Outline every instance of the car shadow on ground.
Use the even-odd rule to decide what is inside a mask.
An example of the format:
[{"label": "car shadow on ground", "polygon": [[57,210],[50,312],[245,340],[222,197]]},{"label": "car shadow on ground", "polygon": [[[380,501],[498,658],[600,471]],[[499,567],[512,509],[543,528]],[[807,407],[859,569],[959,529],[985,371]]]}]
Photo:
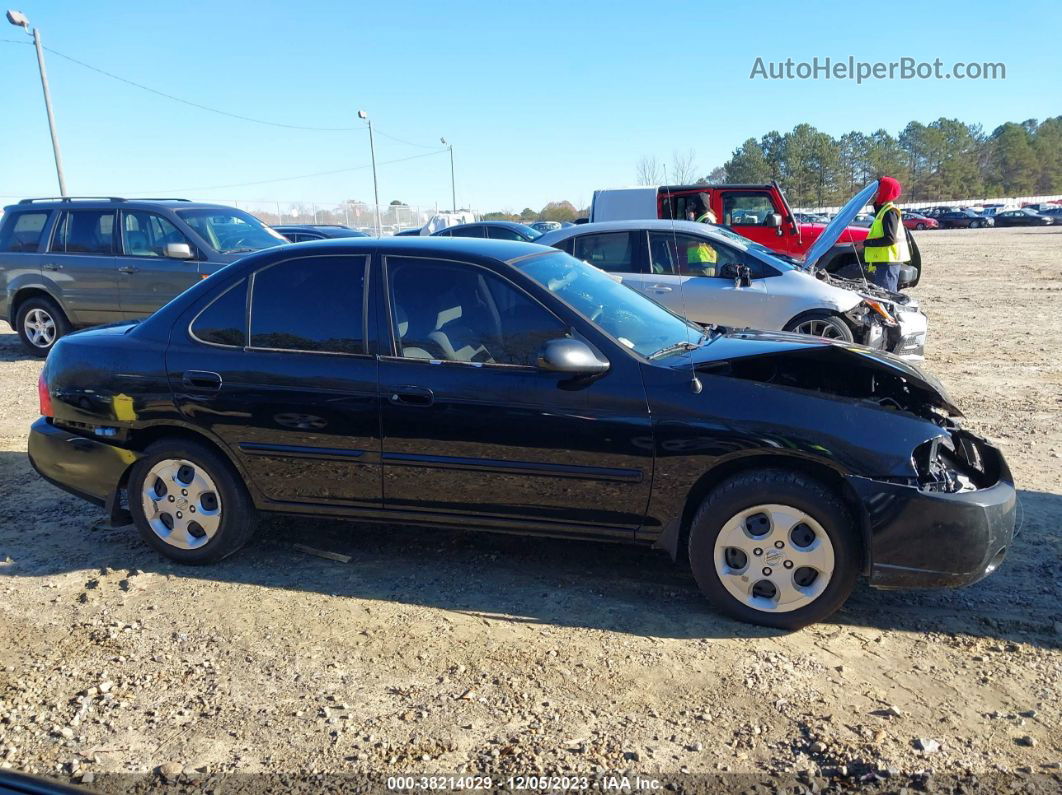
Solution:
[{"label": "car shadow on ground", "polygon": [[41,357],[36,357],[27,352],[23,346],[19,337],[6,322],[0,321],[0,362],[10,362],[24,360],[34,360],[39,361]]},{"label": "car shadow on ground", "polygon": [[[642,636],[685,639],[770,637],[782,633],[733,621],[713,610],[700,594],[690,572],[659,552],[616,544],[499,535],[448,529],[369,525],[311,518],[265,517],[252,544],[221,563],[200,568],[172,564],[143,543],[133,527],[109,528],[100,509],[59,491],[36,476],[20,451],[0,453],[0,480],[14,497],[0,501],[0,577],[37,577],[103,569],[143,571],[210,582],[226,582],[422,606],[509,622],[596,629]],[[1062,495],[1021,491],[1021,530],[999,572],[966,589],[912,592],[882,592],[862,584],[830,623],[883,630],[958,633],[1055,648],[1061,638],[1053,633],[1062,586],[1058,573],[1059,539],[1055,529],[1062,520]],[[330,560],[297,549],[297,544],[350,557],[349,563]]]}]

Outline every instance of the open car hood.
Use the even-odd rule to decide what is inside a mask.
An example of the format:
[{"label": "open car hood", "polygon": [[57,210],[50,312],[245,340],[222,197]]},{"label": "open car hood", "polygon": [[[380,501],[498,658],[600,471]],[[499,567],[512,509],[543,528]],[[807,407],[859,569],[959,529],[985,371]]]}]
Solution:
[{"label": "open car hood", "polygon": [[838,213],[809,248],[805,256],[803,265],[807,270],[812,271],[821,257],[834,246],[854,218],[871,200],[877,193],[878,181],[874,180],[857,193]]},{"label": "open car hood", "polygon": [[[725,374],[731,363],[744,363],[737,369],[754,374],[754,380],[821,391],[855,399],[876,399],[884,405],[895,405],[919,413],[912,404],[927,405],[957,417],[963,416],[939,381],[927,372],[891,354],[855,344],[829,340],[804,334],[780,332],[742,331],[722,335],[690,352],[695,369]],[[769,375],[786,369],[774,366],[782,362],[794,364],[804,380],[800,383]],[[807,380],[816,370],[830,376],[821,383]],[[850,386],[845,381],[845,373],[851,373]],[[749,363],[761,364],[765,367],[748,367]],[[689,360],[684,358],[684,366],[689,366]]]}]

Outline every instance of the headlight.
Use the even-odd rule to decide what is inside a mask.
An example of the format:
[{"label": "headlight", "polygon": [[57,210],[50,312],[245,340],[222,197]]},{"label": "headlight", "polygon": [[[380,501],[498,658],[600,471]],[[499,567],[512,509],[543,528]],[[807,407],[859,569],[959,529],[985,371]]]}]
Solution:
[{"label": "headlight", "polygon": [[863,302],[870,310],[881,318],[881,322],[887,326],[895,326],[899,324],[883,303],[876,300],[864,298]]}]

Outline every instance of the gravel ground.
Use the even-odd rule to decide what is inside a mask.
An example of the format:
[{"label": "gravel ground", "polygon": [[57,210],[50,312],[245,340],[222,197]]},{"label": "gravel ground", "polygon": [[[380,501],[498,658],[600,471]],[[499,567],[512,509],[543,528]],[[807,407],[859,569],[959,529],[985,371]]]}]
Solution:
[{"label": "gravel ground", "polygon": [[[48,486],[31,471],[25,456],[26,430],[36,415],[39,361],[24,356],[7,326],[0,332],[0,766],[78,781],[103,790],[145,789],[163,780],[192,789],[285,788],[319,775],[488,774],[505,784],[508,774],[565,773],[595,777],[621,770],[691,789],[802,782],[804,787],[925,787],[967,776],[967,789],[1021,788],[1057,792],[1062,754],[1060,701],[1062,558],[1062,229],[919,232],[928,271],[915,293],[931,318],[927,367],[947,384],[972,426],[1003,445],[1021,492],[1021,533],[999,573],[959,591],[891,593],[860,587],[834,621],[788,634],[737,624],[711,611],[688,576],[654,553],[606,545],[316,521],[267,520],[250,548],[218,566],[190,569],[169,564],[141,543],[131,528],[106,528],[100,510]],[[298,543],[353,556],[344,564],[299,552]],[[289,780],[236,774],[281,773]]]}]

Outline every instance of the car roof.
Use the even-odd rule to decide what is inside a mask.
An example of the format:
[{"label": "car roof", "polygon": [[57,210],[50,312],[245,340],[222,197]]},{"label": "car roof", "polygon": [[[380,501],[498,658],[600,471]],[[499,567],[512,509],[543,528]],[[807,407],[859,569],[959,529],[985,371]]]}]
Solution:
[{"label": "car roof", "polygon": [[529,225],[518,222],[498,220],[490,220],[488,221],[478,221],[454,225],[438,231],[443,231],[474,226],[501,227],[511,229],[518,231],[527,229]]},{"label": "car roof", "polygon": [[160,199],[147,198],[143,199],[128,199],[116,197],[72,197],[68,198],[26,199],[4,208],[5,212],[24,210],[74,209],[79,208],[87,209],[112,208],[146,209],[164,207],[174,209],[207,209],[231,211],[237,209],[229,205],[189,201],[189,200],[168,198]]},{"label": "car roof", "polygon": [[[289,250],[297,250],[300,257],[319,251],[324,254],[352,253],[364,250],[379,251],[385,254],[408,254],[412,256],[437,255],[445,257],[449,254],[488,258],[509,263],[535,254],[558,253],[553,249],[527,242],[481,238],[453,238],[442,236],[395,236],[382,238],[362,237],[347,237],[301,242]],[[290,249],[280,246],[263,250],[247,256],[244,261],[272,256]]]},{"label": "car roof", "polygon": [[695,234],[716,239],[729,245],[741,247],[741,242],[715,231],[714,225],[695,222],[664,219],[630,219],[623,220],[588,223],[546,232],[534,242],[543,245],[551,245],[569,238],[597,232],[648,231],[669,231]]}]

